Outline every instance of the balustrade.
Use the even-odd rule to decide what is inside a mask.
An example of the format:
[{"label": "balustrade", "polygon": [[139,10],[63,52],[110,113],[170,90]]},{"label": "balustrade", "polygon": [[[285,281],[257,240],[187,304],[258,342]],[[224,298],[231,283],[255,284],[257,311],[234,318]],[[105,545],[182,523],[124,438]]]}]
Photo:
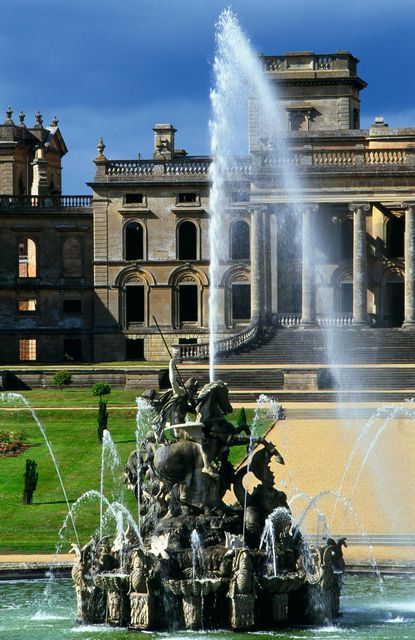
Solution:
[{"label": "balustrade", "polygon": [[[215,342],[215,354],[223,354],[232,352],[253,342],[258,335],[259,329],[259,322],[251,323],[246,329],[236,334],[226,337]],[[173,356],[179,360],[190,360],[205,359],[209,358],[209,342],[205,342],[197,344],[173,345]]]},{"label": "balustrade", "polygon": [[92,196],[88,195],[64,195],[42,196],[33,195],[25,196],[0,195],[0,209],[11,209],[52,208],[71,208],[90,207],[92,202]]},{"label": "balustrade", "polygon": [[152,161],[130,160],[111,160],[105,162],[106,174],[109,175],[145,175],[152,174],[154,169],[155,163]]},{"label": "balustrade", "polygon": [[356,156],[354,152],[350,151],[319,151],[312,154],[312,165],[323,165],[327,164],[332,165],[341,165],[354,164]]},{"label": "balustrade", "polygon": [[[203,175],[208,176],[211,163],[211,158],[186,158],[169,161],[151,160],[108,160],[103,163],[105,167],[105,175],[114,176],[122,175],[141,176],[164,175],[168,176],[189,175]],[[404,149],[375,149],[362,152],[354,149],[342,150],[327,150],[321,149],[311,151],[311,166],[338,166],[345,167],[357,164],[357,158],[363,157],[363,165],[398,165],[410,163],[410,157]],[[284,165],[308,165],[310,161],[310,152],[299,150],[282,153],[265,152],[263,159],[263,169],[274,169]],[[242,158],[235,158],[232,165],[228,169],[231,174],[236,174],[250,176],[252,172],[251,158],[247,157]]]},{"label": "balustrade", "polygon": [[353,314],[350,312],[344,312],[342,313],[335,313],[331,315],[317,315],[317,325],[323,327],[328,327],[351,326],[353,319]]},{"label": "balustrade", "polygon": [[277,313],[275,316],[275,323],[277,326],[286,327],[300,326],[302,318],[300,313],[296,313]]},{"label": "balustrade", "polygon": [[399,149],[395,150],[389,149],[377,149],[365,151],[364,160],[365,164],[404,164],[406,160],[406,154],[404,150]]}]

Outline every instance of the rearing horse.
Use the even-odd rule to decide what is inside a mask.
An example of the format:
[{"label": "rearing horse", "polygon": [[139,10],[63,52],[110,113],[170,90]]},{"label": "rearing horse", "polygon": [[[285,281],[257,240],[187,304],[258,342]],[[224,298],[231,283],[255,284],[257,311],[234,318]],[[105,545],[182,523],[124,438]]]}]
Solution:
[{"label": "rearing horse", "polygon": [[226,415],[232,411],[232,406],[229,401],[229,394],[227,385],[221,381],[215,381],[204,386],[197,397],[197,422],[172,425],[178,441],[159,445],[149,442],[145,443],[144,447],[148,455],[150,446],[152,453],[149,458],[149,463],[154,473],[160,480],[167,491],[178,492],[178,499],[181,504],[202,509],[218,508],[222,504],[219,492],[219,477],[206,468],[207,464],[218,463],[221,456],[231,447],[237,445],[250,445],[254,447],[261,444],[276,458],[279,463],[284,464],[283,458],[273,444],[261,437],[252,438],[248,435],[241,435],[242,430],[249,434],[247,424],[236,427],[226,419]]}]

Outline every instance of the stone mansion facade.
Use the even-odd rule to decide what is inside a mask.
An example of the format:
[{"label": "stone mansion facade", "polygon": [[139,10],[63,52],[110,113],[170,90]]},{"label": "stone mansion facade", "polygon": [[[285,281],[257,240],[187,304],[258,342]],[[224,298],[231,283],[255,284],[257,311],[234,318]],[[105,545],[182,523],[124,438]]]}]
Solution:
[{"label": "stone mansion facade", "polygon": [[[343,51],[325,56],[308,52],[263,57],[264,73],[279,86],[280,102],[286,118],[288,149],[284,154],[263,136],[259,111],[252,98],[249,107],[249,156],[236,159],[222,226],[224,243],[219,292],[218,339],[248,341],[254,327],[273,326],[291,330],[329,325],[345,331],[368,327],[372,332],[381,327],[415,329],[415,129],[392,129],[379,116],[369,129],[360,129],[360,92],[366,85],[357,74],[357,59]],[[107,157],[103,141],[99,141],[91,196],[61,195],[61,159],[67,150],[56,119],[47,127],[38,112],[33,128],[26,126],[22,112],[16,124],[10,108],[0,129],[0,359],[2,363],[166,359],[166,352],[156,326],[156,320],[170,345],[180,345],[177,349],[197,356],[204,352],[208,332],[209,260],[209,157],[195,157],[176,147],[175,128],[168,123],[154,126],[154,151],[152,159],[113,160]],[[295,167],[301,186],[294,212],[281,180],[288,167]]]}]

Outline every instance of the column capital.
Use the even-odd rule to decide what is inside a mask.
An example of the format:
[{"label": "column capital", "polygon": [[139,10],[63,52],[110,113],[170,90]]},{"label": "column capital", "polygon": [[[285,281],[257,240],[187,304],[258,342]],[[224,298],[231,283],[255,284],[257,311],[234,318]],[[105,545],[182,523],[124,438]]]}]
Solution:
[{"label": "column capital", "polygon": [[408,209],[414,209],[415,207],[415,201],[407,201],[409,202],[405,202],[401,203],[401,208]]},{"label": "column capital", "polygon": [[319,209],[319,205],[317,204],[301,204],[295,207],[299,212],[304,213],[312,213],[310,214],[316,213]]},{"label": "column capital", "polygon": [[248,206],[248,211],[250,214],[254,214],[258,213],[258,214],[262,213],[266,213],[268,210],[268,206],[263,204],[253,205],[252,204]]},{"label": "column capital", "polygon": [[347,206],[351,212],[355,212],[359,210],[360,210],[366,213],[370,211],[371,205],[368,203],[351,203]]}]

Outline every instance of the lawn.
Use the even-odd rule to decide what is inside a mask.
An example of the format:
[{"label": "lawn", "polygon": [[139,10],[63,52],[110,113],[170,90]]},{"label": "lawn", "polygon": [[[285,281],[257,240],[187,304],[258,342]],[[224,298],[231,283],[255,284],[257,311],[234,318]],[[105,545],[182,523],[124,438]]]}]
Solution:
[{"label": "lawn", "polygon": [[[14,407],[18,407],[22,406],[22,401],[19,396],[21,395],[28,400],[32,407],[50,407],[54,408],[63,407],[77,408],[84,407],[92,408],[98,405],[98,398],[93,396],[90,387],[86,388],[80,388],[68,386],[61,391],[59,389],[51,388],[27,390],[16,392],[8,392],[0,393],[0,410],[3,406]],[[136,397],[142,394],[142,390],[138,389],[132,389],[126,390],[113,388],[110,395],[104,397],[108,402],[110,406],[134,407],[136,403]]]},{"label": "lawn", "polygon": [[[60,541],[58,533],[67,514],[67,509],[50,454],[39,429],[30,412],[18,406],[11,410],[4,410],[5,402],[0,403],[0,430],[24,431],[27,435],[26,442],[32,446],[17,457],[4,457],[0,459],[0,553],[53,553]],[[99,490],[102,447],[97,438],[96,426],[97,410],[88,406],[97,404],[97,399],[90,396],[90,391],[73,388],[62,391],[29,391],[23,393],[34,406],[60,406],[64,409],[56,410],[42,408],[37,411],[57,460],[70,504],[74,503],[82,494],[92,489]],[[117,472],[119,479],[116,488],[112,481],[111,473],[107,473],[104,493],[108,498],[117,499],[124,465],[135,444],[135,398],[137,392],[116,390],[108,397],[109,420],[108,426],[121,459],[121,465]],[[98,527],[99,519],[99,501],[95,499],[81,504],[77,512],[77,529],[81,543],[85,543]],[[22,505],[23,476],[26,458],[34,459],[38,465],[39,481],[31,505]],[[241,462],[246,453],[246,447],[235,447],[230,456],[233,463]],[[62,551],[67,551],[75,539],[73,531],[69,526],[62,545]],[[125,502],[131,513],[136,514],[136,504],[132,493],[125,491]],[[258,430],[263,433],[271,422],[263,420]],[[252,421],[252,410],[247,410],[248,421]],[[238,412],[229,417],[235,424]],[[77,411],[71,410],[72,406],[80,407]]]}]

